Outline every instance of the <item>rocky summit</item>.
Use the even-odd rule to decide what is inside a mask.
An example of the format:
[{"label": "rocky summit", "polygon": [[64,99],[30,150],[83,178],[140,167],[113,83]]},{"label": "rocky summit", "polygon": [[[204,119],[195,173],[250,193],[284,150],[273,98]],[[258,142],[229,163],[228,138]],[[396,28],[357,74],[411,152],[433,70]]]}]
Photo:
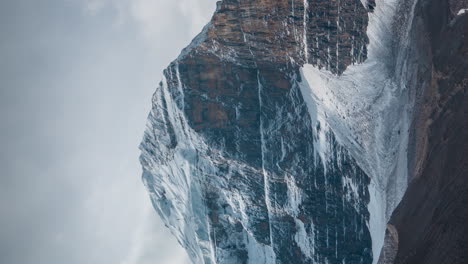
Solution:
[{"label": "rocky summit", "polygon": [[[467,229],[466,207],[468,184],[466,173],[466,121],[467,53],[468,13],[459,12],[468,5],[465,0],[384,0],[224,0],[218,2],[213,17],[203,30],[164,71],[163,79],[155,91],[144,137],[140,147],[144,181],[156,210],[195,264],[259,263],[272,264],[326,263],[333,264],[378,263],[466,263],[467,233],[450,240],[441,228]],[[456,255],[451,262],[430,262],[436,252]],[[441,236],[448,239],[445,246],[434,240]],[[451,192],[449,186],[455,181],[459,183]]]}]

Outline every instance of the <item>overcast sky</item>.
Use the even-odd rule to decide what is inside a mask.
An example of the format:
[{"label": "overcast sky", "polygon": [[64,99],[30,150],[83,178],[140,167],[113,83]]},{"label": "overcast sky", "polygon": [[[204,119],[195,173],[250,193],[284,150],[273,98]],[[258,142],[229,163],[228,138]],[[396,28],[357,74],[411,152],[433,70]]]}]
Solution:
[{"label": "overcast sky", "polygon": [[138,147],[144,128],[152,94],[161,77],[162,71],[206,24],[215,8],[216,0],[0,0],[0,144],[0,264],[181,264],[187,262],[186,254],[165,228],[152,208],[140,179],[141,170],[138,161]]}]

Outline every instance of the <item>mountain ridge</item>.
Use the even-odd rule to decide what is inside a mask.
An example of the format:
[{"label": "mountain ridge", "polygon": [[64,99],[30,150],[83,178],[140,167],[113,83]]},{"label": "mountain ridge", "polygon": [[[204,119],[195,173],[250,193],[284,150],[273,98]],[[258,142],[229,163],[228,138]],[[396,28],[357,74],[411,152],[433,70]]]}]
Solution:
[{"label": "mountain ridge", "polygon": [[414,33],[419,27],[419,15],[414,16],[413,8],[418,8],[417,1],[403,2],[396,0],[379,3],[354,0],[300,0],[284,1],[220,0],[212,20],[194,40],[164,72],[164,77],[153,97],[153,104],[142,145],[143,180],[149,191],[154,207],[188,253],[193,263],[377,263],[387,222],[404,194],[413,163],[406,150],[412,143],[413,104],[418,100],[421,88],[413,88],[416,76],[424,76],[412,54],[419,52],[418,40]]}]

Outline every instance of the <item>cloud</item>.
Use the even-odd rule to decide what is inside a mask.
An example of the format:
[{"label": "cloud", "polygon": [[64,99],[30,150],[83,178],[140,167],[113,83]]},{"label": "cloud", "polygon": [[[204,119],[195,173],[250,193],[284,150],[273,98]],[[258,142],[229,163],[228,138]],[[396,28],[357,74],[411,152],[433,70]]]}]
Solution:
[{"label": "cloud", "polygon": [[138,161],[138,144],[141,139],[154,88],[166,63],[172,60],[209,19],[215,7],[215,0],[43,0],[23,0],[19,1],[0,1],[0,29],[7,37],[0,47],[0,56],[7,62],[0,70],[0,115],[4,122],[0,125],[4,134],[0,139],[4,150],[0,155],[0,208],[2,212],[0,219],[0,263],[43,264],[108,264],[186,264],[186,254],[161,222],[152,207],[140,178],[141,170]]},{"label": "cloud", "polygon": [[86,11],[90,14],[94,15],[104,10],[113,9],[116,13],[116,22],[123,23],[133,20],[138,24],[141,31],[148,39],[152,41],[160,39],[162,33],[168,29],[179,31],[191,38],[198,34],[203,27],[209,20],[215,8],[216,0],[85,0],[84,5]]},{"label": "cloud", "polygon": [[[208,23],[215,9],[216,0],[85,0],[84,7],[88,15],[95,16],[111,11],[114,15],[115,25],[124,26],[128,24],[135,25],[137,30],[146,40],[146,45],[150,47],[157,56],[166,55],[166,50],[172,49],[176,54],[185,45],[189,44],[190,40],[199,33],[204,26]],[[173,243],[167,243],[169,234],[168,230],[159,222],[155,221],[155,211],[147,202],[138,213],[139,222],[134,228],[132,240],[128,254],[120,264],[153,264],[156,258],[160,264],[184,264],[189,263],[187,255],[181,247],[174,248]],[[97,199],[91,198],[91,202]],[[162,234],[157,236],[154,234]]]},{"label": "cloud", "polygon": [[[137,25],[137,30],[143,35],[147,45],[153,47],[153,51],[157,54],[165,53],[166,45],[180,49],[196,36],[209,21],[215,9],[216,0],[100,0],[86,0],[85,9],[89,15],[98,15],[102,12],[113,10],[115,22],[119,25],[132,24]],[[173,244],[167,243],[165,236],[154,237],[154,234],[169,233],[161,223],[154,223],[154,209],[148,205],[140,211],[143,215],[139,224],[134,231],[131,245],[128,255],[120,264],[153,264],[156,258],[160,263],[182,264],[189,263],[187,255],[178,248],[174,248]]]},{"label": "cloud", "polygon": [[215,1],[199,0],[181,0],[177,1],[181,12],[184,16],[189,18],[190,29],[190,33],[193,37],[200,32],[200,30],[210,19],[215,7]]},{"label": "cloud", "polygon": [[87,12],[94,15],[95,14],[99,11],[105,7],[107,1],[105,0],[82,0],[84,1],[83,6],[86,12]]},{"label": "cloud", "polygon": [[174,248],[172,243],[167,243],[167,240],[161,237],[154,237],[154,234],[159,234],[163,231],[167,231],[163,225],[155,225],[153,216],[154,212],[154,209],[148,206],[145,211],[147,217],[142,218],[145,220],[135,231],[133,235],[131,250],[125,259],[119,264],[154,264],[156,259],[158,263],[177,264],[188,264],[189,260],[187,254],[180,248]]}]

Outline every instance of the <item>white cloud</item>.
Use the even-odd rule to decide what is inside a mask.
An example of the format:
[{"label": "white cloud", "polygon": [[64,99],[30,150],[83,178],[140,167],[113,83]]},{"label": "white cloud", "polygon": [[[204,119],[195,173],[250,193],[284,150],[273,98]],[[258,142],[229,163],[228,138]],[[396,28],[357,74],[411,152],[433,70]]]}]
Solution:
[{"label": "white cloud", "polygon": [[83,5],[85,9],[85,11],[89,12],[91,14],[95,14],[104,7],[105,3],[105,0],[84,0],[84,4]]},{"label": "white cloud", "polygon": [[[177,54],[184,45],[188,45],[190,40],[200,32],[210,19],[215,9],[216,0],[84,0],[84,10],[90,15],[96,16],[109,11],[113,13],[116,24],[121,26],[126,25],[135,25],[140,34],[144,36],[147,45],[152,47],[156,57],[163,58],[169,47]],[[152,264],[156,262],[162,264],[185,264],[190,262],[183,248],[175,244],[175,238],[170,235],[166,227],[156,218],[156,214],[144,192],[146,203],[135,206],[132,224],[135,225],[129,247],[128,252],[120,264]],[[116,182],[110,186],[114,188],[114,194],[109,197],[110,192],[101,193],[102,187],[106,184],[99,184],[94,193],[89,199],[90,205],[97,200],[110,199],[104,204],[113,205],[110,197],[122,196],[127,192],[121,188],[129,188],[130,186]],[[99,212],[100,208],[96,208],[91,205],[92,210],[98,210],[92,213],[98,216],[95,221],[102,221],[97,225],[104,227],[111,219],[116,209],[111,209],[110,214]],[[135,202],[141,202],[142,199],[133,198]],[[106,232],[112,231],[112,228],[106,227]],[[159,75],[155,73],[155,84]],[[129,191],[143,191],[137,188]],[[126,175],[132,174],[131,169]],[[131,202],[124,205],[129,207]]]},{"label": "white cloud", "polygon": [[0,138],[4,150],[0,163],[4,177],[0,177],[0,207],[3,212],[0,223],[0,263],[45,264],[67,263],[72,264],[185,264],[186,254],[157,217],[140,179],[141,171],[138,161],[138,144],[142,137],[153,91],[163,68],[168,61],[172,60],[210,18],[216,0],[85,0],[45,1],[26,0],[22,1],[0,1],[5,7],[0,9],[6,34],[13,31],[0,50],[0,56],[10,62],[0,73],[3,90],[0,98],[5,136]]},{"label": "white cloud", "polygon": [[119,23],[126,22],[133,20],[138,24],[141,31],[150,41],[160,40],[164,31],[169,29],[183,32],[188,35],[184,37],[191,38],[198,34],[203,27],[210,20],[211,16],[215,9],[216,0],[84,0],[84,6],[86,11],[90,14],[94,15],[103,10],[108,9],[113,9],[116,13],[116,18]]},{"label": "white cloud", "polygon": [[199,33],[201,28],[209,21],[214,10],[215,6],[215,1],[209,0],[179,0],[178,3],[179,8],[184,16],[189,17],[190,30],[190,34],[193,36]]},{"label": "white cloud", "polygon": [[[160,223],[155,223],[154,218],[155,213],[153,207],[147,206],[144,211],[145,215],[141,224],[134,232],[130,251],[125,260],[122,261],[121,264],[153,264],[156,262],[163,264],[188,264],[189,260],[185,251],[180,247],[174,247],[174,243],[169,243],[168,239],[162,236],[157,237],[153,236],[156,234],[161,235],[163,232],[165,236],[170,236],[164,226]],[[176,240],[172,237],[170,237],[171,240]]]}]

